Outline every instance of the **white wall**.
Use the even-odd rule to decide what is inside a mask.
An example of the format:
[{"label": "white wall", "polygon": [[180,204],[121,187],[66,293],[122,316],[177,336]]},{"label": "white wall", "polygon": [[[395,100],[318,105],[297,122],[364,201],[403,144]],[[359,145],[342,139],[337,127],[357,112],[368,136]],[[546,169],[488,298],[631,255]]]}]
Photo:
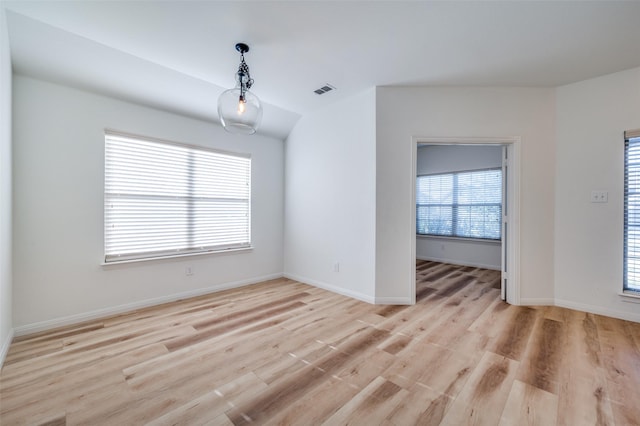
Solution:
[{"label": "white wall", "polygon": [[[465,146],[443,145],[424,145],[417,148],[417,175],[454,172],[458,171],[477,170],[502,167],[502,146]],[[444,237],[426,236],[416,235],[416,258],[421,259],[501,270],[501,242],[496,242],[475,240],[455,239]]]},{"label": "white wall", "polygon": [[477,170],[502,167],[502,147],[482,145],[478,146],[468,145],[438,145],[420,144],[417,150],[417,166],[416,170],[418,175],[444,173],[459,171]]},{"label": "white wall", "polygon": [[0,367],[1,367],[13,333],[12,310],[12,141],[12,132],[11,128],[12,114],[12,70],[5,12],[4,8],[0,6]]},{"label": "white wall", "polygon": [[[375,229],[375,91],[371,89],[363,93],[301,118],[286,141],[285,202],[285,274],[295,279],[367,301],[374,301]],[[334,271],[335,262],[339,262],[339,272]]]},{"label": "white wall", "polygon": [[[14,325],[18,332],[29,332],[45,327],[170,298],[176,295],[193,294],[283,275],[283,166],[284,150],[282,141],[262,136],[245,137],[229,135],[220,126],[21,76],[14,76],[14,289]],[[233,254],[209,255],[108,266],[100,266],[103,259],[103,198],[104,128],[192,144],[252,154],[252,227],[253,251]],[[194,276],[185,276],[185,266],[193,267]]]},{"label": "white wall", "polygon": [[[620,295],[623,283],[623,234],[624,130],[640,129],[640,68],[630,70],[557,88],[557,152],[555,206],[555,291],[556,303],[562,306],[640,321],[640,305],[626,302]],[[591,190],[604,190],[609,192],[608,203],[598,204],[590,203]]]},{"label": "white wall", "polygon": [[416,231],[411,222],[412,197],[411,193],[415,178],[412,174],[412,136],[429,137],[521,137],[520,232],[520,303],[553,303],[554,222],[555,118],[555,98],[553,89],[507,88],[403,88],[381,87],[377,89],[376,200],[376,298],[410,301],[411,273],[415,259],[411,259],[412,234]]}]

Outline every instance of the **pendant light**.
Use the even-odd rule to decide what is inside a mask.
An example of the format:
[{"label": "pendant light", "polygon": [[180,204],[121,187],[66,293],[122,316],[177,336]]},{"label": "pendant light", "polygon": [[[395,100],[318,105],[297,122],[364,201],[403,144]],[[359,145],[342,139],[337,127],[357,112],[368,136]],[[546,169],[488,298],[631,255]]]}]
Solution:
[{"label": "pendant light", "polygon": [[249,68],[244,59],[244,53],[249,52],[249,46],[243,43],[239,43],[235,45],[236,50],[241,53],[241,61],[236,76],[236,87],[227,90],[222,93],[218,100],[218,113],[221,123],[225,130],[231,133],[242,134],[254,134],[260,124],[262,116],[262,107],[260,101],[256,95],[249,91],[254,82],[249,73]]}]

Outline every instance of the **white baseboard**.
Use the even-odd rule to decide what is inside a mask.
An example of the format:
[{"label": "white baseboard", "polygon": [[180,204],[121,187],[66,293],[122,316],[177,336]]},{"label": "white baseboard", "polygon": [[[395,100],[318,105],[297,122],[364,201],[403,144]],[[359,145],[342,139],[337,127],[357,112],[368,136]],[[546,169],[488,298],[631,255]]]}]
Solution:
[{"label": "white baseboard", "polygon": [[14,331],[12,328],[9,332],[7,337],[0,347],[0,370],[1,370],[4,364],[5,359],[14,336]]},{"label": "white baseboard", "polygon": [[[398,297],[376,297],[293,274],[284,273],[277,273],[259,277],[227,283],[213,287],[208,287],[116,306],[25,325],[12,329],[0,348],[0,369],[3,364],[14,336],[21,336],[69,325],[111,316],[169,302],[254,284],[284,277],[372,304],[410,305],[412,301],[408,298]],[[640,323],[640,313],[621,312],[600,307],[551,298],[521,298],[520,304],[526,306],[557,306]]]},{"label": "white baseboard", "polygon": [[556,306],[599,315],[635,322],[640,322],[640,313],[636,313],[622,312],[615,310],[608,309],[597,306],[578,303],[570,301],[551,298],[521,298],[519,306]]},{"label": "white baseboard", "polygon": [[439,258],[420,256],[415,256],[419,260],[432,261],[434,262],[445,263],[462,266],[468,266],[480,268],[501,271],[501,265],[489,265],[480,263],[470,262],[465,261],[463,262],[453,259]]},{"label": "white baseboard", "polygon": [[259,277],[221,284],[214,287],[210,287],[187,291],[166,296],[159,297],[96,310],[92,311],[39,322],[17,327],[14,330],[16,336],[20,336],[35,333],[60,327],[129,312],[134,310],[202,295],[258,283],[269,280],[283,277],[283,273],[277,273]]},{"label": "white baseboard", "polygon": [[304,277],[293,274],[285,273],[284,277],[306,284],[316,287],[321,288],[328,291],[346,296],[359,300],[372,304],[378,303],[377,302],[376,298],[365,294],[336,286]]},{"label": "white baseboard", "polygon": [[375,300],[375,304],[392,305],[410,305],[412,304],[412,300],[410,298],[402,297],[376,297]]},{"label": "white baseboard", "polygon": [[519,305],[522,306],[554,306],[556,301],[552,298],[521,298],[520,301]]},{"label": "white baseboard", "polygon": [[572,309],[576,310],[620,319],[640,323],[640,313],[622,312],[616,310],[612,310],[596,306],[583,304],[564,300],[555,299],[555,305],[560,307]]}]

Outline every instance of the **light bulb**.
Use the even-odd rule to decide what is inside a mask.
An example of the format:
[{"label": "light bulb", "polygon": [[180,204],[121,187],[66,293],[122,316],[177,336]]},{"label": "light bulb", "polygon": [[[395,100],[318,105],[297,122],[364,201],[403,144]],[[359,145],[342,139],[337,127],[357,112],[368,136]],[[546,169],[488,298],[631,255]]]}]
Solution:
[{"label": "light bulb", "polygon": [[238,106],[238,114],[242,114],[244,113],[246,108],[245,103],[246,102],[242,99],[239,99]]}]

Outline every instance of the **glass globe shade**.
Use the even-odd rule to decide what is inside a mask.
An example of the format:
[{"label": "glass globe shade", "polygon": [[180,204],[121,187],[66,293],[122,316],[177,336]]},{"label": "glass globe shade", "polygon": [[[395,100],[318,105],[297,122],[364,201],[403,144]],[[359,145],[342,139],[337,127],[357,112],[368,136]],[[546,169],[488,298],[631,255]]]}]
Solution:
[{"label": "glass globe shade", "polygon": [[254,134],[258,128],[260,124],[262,116],[262,109],[260,101],[256,95],[245,89],[244,96],[244,102],[240,101],[240,97],[241,91],[239,86],[225,91],[221,94],[218,100],[218,113],[221,123],[225,130],[231,133],[242,134]]}]

